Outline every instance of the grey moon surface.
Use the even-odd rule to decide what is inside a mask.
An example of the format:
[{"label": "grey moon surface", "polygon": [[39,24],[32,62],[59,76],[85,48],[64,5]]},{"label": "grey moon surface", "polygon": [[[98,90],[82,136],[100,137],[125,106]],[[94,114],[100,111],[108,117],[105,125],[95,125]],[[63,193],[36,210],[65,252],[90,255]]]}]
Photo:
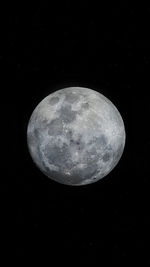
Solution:
[{"label": "grey moon surface", "polygon": [[29,120],[27,130],[27,142],[29,151],[34,163],[46,176],[60,183],[73,186],[77,186],[89,184],[97,181],[108,175],[111,171],[118,163],[122,155],[124,150],[126,134],[123,120],[119,112],[113,103],[103,95],[96,91],[88,88],[78,87],[69,87],[55,91],[50,94],[39,103],[34,110]]}]

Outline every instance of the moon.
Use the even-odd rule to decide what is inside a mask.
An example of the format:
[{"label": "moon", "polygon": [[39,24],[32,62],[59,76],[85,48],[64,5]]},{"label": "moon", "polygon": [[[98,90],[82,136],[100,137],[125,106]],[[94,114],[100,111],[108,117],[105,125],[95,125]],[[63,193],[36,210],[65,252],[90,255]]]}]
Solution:
[{"label": "moon", "polygon": [[59,183],[74,186],[90,184],[98,181],[110,173],[118,163],[122,155],[124,150],[126,134],[123,120],[119,112],[115,106],[110,100],[100,93],[92,89],[81,87],[69,87],[55,91],[50,94],[39,103],[34,110],[29,120],[27,130],[27,143],[29,151],[34,163],[46,176]]}]

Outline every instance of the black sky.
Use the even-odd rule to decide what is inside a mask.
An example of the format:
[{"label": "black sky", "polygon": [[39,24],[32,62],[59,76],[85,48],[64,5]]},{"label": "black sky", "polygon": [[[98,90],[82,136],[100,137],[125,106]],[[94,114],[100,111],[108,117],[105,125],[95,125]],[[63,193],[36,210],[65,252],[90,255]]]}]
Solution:
[{"label": "black sky", "polygon": [[[150,9],[130,6],[127,2],[113,6],[103,6],[90,5],[86,1],[74,4],[68,1],[62,1],[61,5],[55,4],[32,6],[20,6],[9,8],[6,13],[4,25],[6,36],[6,54],[0,56],[1,70],[1,114],[3,133],[1,151],[4,160],[1,169],[2,176],[1,181],[2,210],[4,226],[4,231],[8,232],[10,221],[15,221],[16,235],[15,255],[21,262],[24,258],[31,259],[39,259],[46,258],[50,263],[59,261],[85,265],[105,262],[113,264],[145,263],[150,264],[149,243],[150,211],[149,207],[150,199],[149,147],[150,149],[149,122],[150,52],[150,34],[148,26],[150,22]],[[124,121],[126,130],[126,144],[124,153],[118,165],[107,177],[92,185],[79,187],[71,187],[55,183],[42,174],[33,163],[27,150],[26,137],[26,129],[29,118],[36,105],[49,93],[67,86],[78,86],[89,87],[102,93],[114,103],[120,112]]]}]

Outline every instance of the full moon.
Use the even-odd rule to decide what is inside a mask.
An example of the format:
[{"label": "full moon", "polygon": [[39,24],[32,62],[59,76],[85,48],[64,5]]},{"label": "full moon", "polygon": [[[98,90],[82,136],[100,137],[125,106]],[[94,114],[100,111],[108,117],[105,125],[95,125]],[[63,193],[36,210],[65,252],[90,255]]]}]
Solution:
[{"label": "full moon", "polygon": [[27,129],[27,142],[29,151],[34,163],[46,176],[60,183],[73,186],[77,186],[89,184],[97,181],[109,174],[119,161],[123,153],[125,144],[125,129],[122,117],[117,109],[111,101],[103,95],[96,91],[88,88],[78,87],[68,87],[56,91],[50,94],[41,101],[36,107],[30,117]]}]

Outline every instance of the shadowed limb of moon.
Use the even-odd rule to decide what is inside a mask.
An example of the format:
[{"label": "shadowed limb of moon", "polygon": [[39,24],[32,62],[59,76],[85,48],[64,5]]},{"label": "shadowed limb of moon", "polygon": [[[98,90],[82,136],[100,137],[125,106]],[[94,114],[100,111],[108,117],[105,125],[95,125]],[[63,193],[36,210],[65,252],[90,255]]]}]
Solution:
[{"label": "shadowed limb of moon", "polygon": [[120,113],[110,100],[98,92],[91,89],[79,87],[69,87],[57,91],[49,95],[40,102],[35,109],[32,114],[29,121],[27,131],[27,140],[29,151],[33,160],[39,169],[48,177],[60,183],[71,185],[81,185],[93,183],[106,176],[118,163],[122,155],[125,144],[125,127]]}]

